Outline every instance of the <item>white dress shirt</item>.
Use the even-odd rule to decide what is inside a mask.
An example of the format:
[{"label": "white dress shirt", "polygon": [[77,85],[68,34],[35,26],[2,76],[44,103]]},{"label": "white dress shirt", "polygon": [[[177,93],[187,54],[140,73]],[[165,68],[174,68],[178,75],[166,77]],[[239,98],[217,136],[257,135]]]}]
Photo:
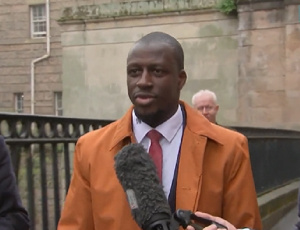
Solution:
[{"label": "white dress shirt", "polygon": [[[171,187],[178,155],[182,137],[183,131],[183,115],[180,107],[178,104],[178,108],[175,114],[169,119],[160,125],[154,128],[164,136],[160,139],[160,144],[162,148],[163,155],[162,178],[162,182],[164,193],[168,199]],[[149,151],[150,143],[150,139],[145,135],[153,128],[136,117],[134,110],[133,109],[132,116],[133,132],[138,143],[140,143],[144,146],[147,151]]]}]

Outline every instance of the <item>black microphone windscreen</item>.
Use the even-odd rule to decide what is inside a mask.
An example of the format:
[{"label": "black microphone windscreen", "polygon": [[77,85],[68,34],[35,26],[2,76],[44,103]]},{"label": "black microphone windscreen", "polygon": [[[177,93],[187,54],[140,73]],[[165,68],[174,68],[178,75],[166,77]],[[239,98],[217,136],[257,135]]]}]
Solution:
[{"label": "black microphone windscreen", "polygon": [[118,178],[123,188],[126,193],[133,217],[139,226],[144,229],[145,225],[148,226],[152,220],[156,218],[160,219],[162,217],[171,218],[171,211],[158,177],[155,165],[149,155],[141,144],[129,144],[120,150],[115,157],[115,170]]}]

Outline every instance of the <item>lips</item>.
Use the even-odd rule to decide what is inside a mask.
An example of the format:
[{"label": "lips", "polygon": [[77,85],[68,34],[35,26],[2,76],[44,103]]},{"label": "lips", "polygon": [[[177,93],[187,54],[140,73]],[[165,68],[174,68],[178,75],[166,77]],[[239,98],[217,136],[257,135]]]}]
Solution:
[{"label": "lips", "polygon": [[155,95],[151,94],[142,93],[139,93],[135,94],[135,100],[136,104],[143,106],[145,106],[151,104],[155,99],[156,98]]}]

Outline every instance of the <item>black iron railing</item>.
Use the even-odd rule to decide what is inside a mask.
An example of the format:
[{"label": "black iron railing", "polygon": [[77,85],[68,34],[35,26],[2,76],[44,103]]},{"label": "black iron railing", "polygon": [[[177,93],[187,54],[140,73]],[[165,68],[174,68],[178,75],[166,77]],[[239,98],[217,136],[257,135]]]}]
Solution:
[{"label": "black iron railing", "polygon": [[[14,168],[18,179],[18,183],[23,202],[29,213],[32,224],[31,230],[55,230],[60,216],[60,212],[70,181],[72,170],[72,156],[75,144],[78,138],[88,131],[100,128],[108,124],[113,121],[107,120],[81,119],[61,117],[24,115],[16,114],[0,113],[0,134],[4,136],[10,148]],[[274,129],[268,129],[241,127],[231,127],[248,137],[251,160],[255,183],[258,194],[260,194],[285,184],[300,177],[300,132]]]},{"label": "black iron railing", "polygon": [[0,134],[4,136],[7,143],[11,151],[11,156],[17,178],[22,200],[29,213],[32,225],[31,230],[55,230],[60,216],[60,212],[65,195],[69,186],[72,169],[72,161],[71,159],[76,141],[81,135],[91,130],[100,128],[112,122],[108,120],[80,119],[61,117],[25,115],[2,113],[0,116]]},{"label": "black iron railing", "polygon": [[300,132],[298,131],[275,129],[240,127],[235,127],[236,130],[244,134],[248,138],[250,155],[257,194],[262,194],[295,180],[300,178]]}]

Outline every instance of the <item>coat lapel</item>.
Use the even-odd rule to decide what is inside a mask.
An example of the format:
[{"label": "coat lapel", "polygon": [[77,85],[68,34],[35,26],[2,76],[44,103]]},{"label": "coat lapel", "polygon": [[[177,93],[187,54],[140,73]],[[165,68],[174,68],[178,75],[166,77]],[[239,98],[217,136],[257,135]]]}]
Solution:
[{"label": "coat lapel", "polygon": [[185,109],[186,121],[180,153],[180,158],[179,162],[177,178],[176,197],[176,209],[185,209],[189,210],[196,211],[198,202],[200,197],[202,182],[203,167],[204,157],[206,146],[208,139],[215,141],[221,144],[223,143],[220,137],[217,133],[214,125],[209,122],[206,118],[201,115],[199,115],[197,111],[192,108],[185,103],[181,101],[181,103]]},{"label": "coat lapel", "polygon": [[200,195],[202,181],[203,161],[204,153],[207,140],[207,137],[195,134],[186,128],[184,132],[183,140],[182,144],[181,149],[178,173],[176,195],[176,209],[185,209],[189,210],[196,211],[196,205],[198,202]]},{"label": "coat lapel", "polygon": [[132,128],[132,113],[133,107],[132,105],[128,111],[127,111],[123,117],[116,121],[117,125],[116,124],[116,129],[113,136],[112,135],[112,140],[109,149],[111,150],[110,151],[114,148],[120,149],[126,145],[130,143],[136,143],[136,140],[133,133]]}]

